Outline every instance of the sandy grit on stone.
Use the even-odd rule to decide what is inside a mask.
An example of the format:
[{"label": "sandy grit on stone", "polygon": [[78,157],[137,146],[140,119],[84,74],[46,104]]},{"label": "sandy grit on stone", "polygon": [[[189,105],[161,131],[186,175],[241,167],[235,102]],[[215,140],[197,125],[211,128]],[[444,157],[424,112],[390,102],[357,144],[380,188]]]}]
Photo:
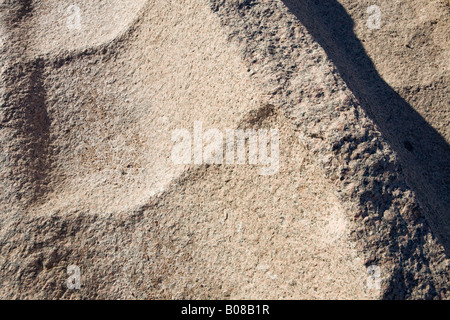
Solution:
[{"label": "sandy grit on stone", "polygon": [[[411,49],[406,50],[392,33],[396,26],[391,18],[378,35],[356,24],[355,35],[347,21],[358,21],[367,4],[352,5],[349,1],[302,2],[273,0],[255,1],[143,1],[27,1],[0,1],[1,77],[0,96],[0,298],[8,299],[385,299],[449,298],[448,225],[448,162],[448,69],[435,64],[448,58],[448,8],[439,1],[379,3],[386,14],[401,6],[406,15],[419,16],[421,21],[401,28]],[[195,123],[201,123],[204,130],[279,130],[279,169],[274,175],[261,175],[261,164],[176,164],[173,160],[173,131],[185,129],[193,133]],[[81,270],[81,289],[67,289],[67,266],[76,264]],[[348,40],[340,41],[327,22],[339,16]],[[393,59],[378,45],[388,36],[400,58]],[[408,67],[415,56],[428,54],[422,43],[430,43],[427,65]],[[350,46],[366,68],[364,73],[340,44]],[[414,125],[424,131],[422,140],[411,140]],[[385,98],[400,108],[384,113]],[[424,36],[413,34],[418,25],[424,25]],[[424,101],[435,106],[432,112],[423,107]],[[393,74],[397,60],[402,77]],[[399,119],[411,123],[398,129]],[[419,176],[418,172],[427,172],[428,179]],[[430,155],[441,156],[430,163]]]}]

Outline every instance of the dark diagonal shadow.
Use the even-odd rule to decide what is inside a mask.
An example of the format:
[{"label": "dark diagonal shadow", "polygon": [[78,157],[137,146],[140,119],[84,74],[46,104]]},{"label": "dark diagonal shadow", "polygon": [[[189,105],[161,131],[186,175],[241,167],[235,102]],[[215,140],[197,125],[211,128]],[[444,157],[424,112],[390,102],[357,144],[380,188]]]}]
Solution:
[{"label": "dark diagonal shadow", "polygon": [[313,37],[325,50],[329,58],[333,61],[342,77],[363,107],[398,154],[410,187],[415,191],[433,231],[444,246],[448,255],[450,251],[450,147],[446,141],[436,130],[381,78],[354,32],[354,22],[344,8],[335,0],[283,0],[284,3],[308,30]]}]

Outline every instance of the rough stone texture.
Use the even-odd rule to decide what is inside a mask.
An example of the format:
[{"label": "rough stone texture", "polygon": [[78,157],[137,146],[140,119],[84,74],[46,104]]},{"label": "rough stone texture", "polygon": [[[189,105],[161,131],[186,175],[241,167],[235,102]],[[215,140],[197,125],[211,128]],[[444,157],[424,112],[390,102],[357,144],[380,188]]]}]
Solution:
[{"label": "rough stone texture", "polygon": [[[215,0],[167,1],[77,1],[81,14],[81,29],[67,30],[67,11],[60,1],[22,1],[0,1],[1,76],[0,151],[0,298],[86,299],[245,298],[449,299],[449,267],[449,197],[448,65],[440,62],[448,58],[448,8],[441,1],[397,1],[379,4],[386,14],[402,6],[406,15],[420,15],[425,26],[423,34],[415,33],[407,40],[408,50],[392,34],[400,27],[400,36],[417,30],[417,20],[405,28],[391,18],[381,30],[368,31],[351,23],[364,14],[368,2],[264,0],[228,1]],[[261,176],[257,165],[176,166],[171,161],[171,132],[178,128],[192,129],[194,121],[202,121],[204,128],[278,128],[280,132],[280,171],[274,176]],[[82,289],[67,290],[67,265],[78,265],[82,271]],[[374,265],[381,268],[381,289],[367,287],[367,268]],[[379,47],[389,37],[395,52],[412,52],[395,59]],[[411,62],[416,54],[428,55],[426,67]],[[426,41],[434,41],[434,47],[424,48]],[[434,104],[430,114],[423,104]]]},{"label": "rough stone texture", "polygon": [[[406,3],[402,1],[378,2],[381,13],[381,29],[368,29],[364,17],[365,10],[373,3],[362,1],[356,5],[343,1],[344,7],[335,1],[284,1],[289,9],[300,19],[334,62],[343,78],[366,112],[373,120],[383,135],[389,142],[398,155],[409,184],[416,194],[421,204],[426,210],[428,219],[436,234],[448,248],[450,243],[450,210],[450,152],[448,136],[449,94],[447,85],[449,80],[448,57],[448,33],[442,31],[448,29],[448,17],[449,9],[443,5],[442,1],[415,1]],[[427,88],[426,99],[421,91],[420,87]],[[411,92],[403,89],[412,87],[419,88]],[[386,54],[380,54],[384,47]],[[426,43],[422,39],[430,39]],[[348,15],[345,9],[353,15]]]}]

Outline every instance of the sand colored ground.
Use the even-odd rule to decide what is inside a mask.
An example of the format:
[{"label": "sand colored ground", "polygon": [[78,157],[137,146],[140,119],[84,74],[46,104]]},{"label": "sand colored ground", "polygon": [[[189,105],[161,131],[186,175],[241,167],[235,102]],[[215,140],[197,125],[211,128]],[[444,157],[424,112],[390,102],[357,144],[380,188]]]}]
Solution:
[{"label": "sand colored ground", "polygon": [[[186,298],[283,299],[448,298],[449,261],[445,253],[448,224],[444,191],[448,186],[444,172],[445,157],[433,163],[431,184],[412,175],[426,161],[420,154],[411,160],[398,149],[404,142],[404,130],[397,133],[375,116],[377,102],[374,91],[354,85],[352,65],[335,53],[342,50],[316,20],[308,20],[299,13],[307,9],[319,17],[322,9],[311,0],[304,9],[294,1],[113,1],[91,2],[31,1],[1,2],[0,21],[1,55],[0,174],[2,190],[0,201],[0,297],[5,298],[102,298],[175,299]],[[191,131],[195,122],[202,122],[204,129],[273,128],[280,130],[280,171],[273,176],[261,176],[259,165],[175,165],[171,159],[173,130],[185,128]],[[369,38],[364,46],[383,78],[431,124],[448,142],[446,93],[448,69],[431,63],[422,68],[406,68],[411,55],[397,59],[408,82],[390,73],[392,60]],[[439,39],[445,39],[445,8],[433,2],[426,11],[406,6],[406,13],[421,15],[423,21],[438,21],[432,33]],[[67,265],[78,265],[82,271],[82,289],[67,290]],[[434,39],[433,62],[448,59],[448,46]],[[430,82],[434,88],[430,94],[407,94],[404,88],[426,88]],[[379,287],[370,286],[370,267],[380,268]],[[436,110],[428,114],[419,101],[435,101]],[[445,144],[439,143],[435,153],[447,156]],[[353,40],[367,36],[359,24]],[[356,22],[359,10],[347,8]]]}]

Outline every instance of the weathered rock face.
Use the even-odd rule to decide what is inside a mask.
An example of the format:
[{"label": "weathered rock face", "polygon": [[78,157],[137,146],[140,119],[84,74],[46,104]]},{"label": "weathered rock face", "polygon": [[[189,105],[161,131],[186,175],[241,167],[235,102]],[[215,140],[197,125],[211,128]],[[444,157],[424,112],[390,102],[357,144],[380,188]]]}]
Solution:
[{"label": "weathered rock face", "polygon": [[449,21],[449,8],[440,1],[419,1],[411,2],[397,1],[379,3],[380,18],[379,25],[380,29],[370,29],[364,18],[366,9],[373,7],[368,1],[361,1],[356,6],[342,0],[343,5],[335,1],[284,1],[286,5],[304,24],[334,62],[343,78],[364,109],[368,113],[400,158],[408,183],[415,192],[421,204],[427,210],[427,218],[442,241],[448,245],[450,241],[449,209],[450,203],[450,154],[448,130],[449,98],[447,84],[449,79],[448,34],[442,30],[447,29]]},{"label": "weathered rock face", "polygon": [[[328,298],[449,298],[449,209],[450,162],[448,120],[448,49],[448,7],[440,1],[418,1],[413,6],[401,0],[381,4],[383,28],[374,30],[360,26],[369,3],[345,1],[293,1],[289,0],[241,1],[196,0],[184,1],[79,1],[70,7],[59,1],[21,1],[0,2],[1,75],[0,149],[0,298],[86,299],[241,298],[253,299]],[[279,167],[275,174],[261,176],[261,163],[250,163],[251,139],[245,163],[212,164],[195,161],[200,123],[205,151],[208,131],[225,135],[231,129],[279,133]],[[193,137],[193,161],[180,165],[173,159],[174,131]],[[406,16],[420,16],[425,33],[415,33],[417,25],[397,25],[392,14],[400,6]],[[68,266],[80,268],[80,289],[67,288]],[[413,57],[419,54],[428,55],[425,67]],[[382,49],[383,40],[391,44],[394,54]],[[433,104],[431,113],[423,104]]]}]

